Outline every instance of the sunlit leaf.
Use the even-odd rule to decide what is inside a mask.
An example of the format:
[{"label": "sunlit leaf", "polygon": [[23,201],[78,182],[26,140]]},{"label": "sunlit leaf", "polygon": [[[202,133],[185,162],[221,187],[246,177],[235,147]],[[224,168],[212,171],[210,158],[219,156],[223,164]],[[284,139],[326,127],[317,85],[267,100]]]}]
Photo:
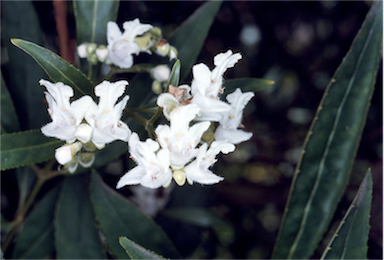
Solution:
[{"label": "sunlit leaf", "polygon": [[156,252],[166,257],[175,258],[179,258],[178,254],[167,236],[161,228],[152,220],[142,213],[128,200],[107,186],[98,175],[96,172],[93,172],[90,187],[92,204],[99,224],[102,231],[105,236],[110,249],[117,258],[126,258],[126,253],[119,243],[119,237],[125,236],[146,248],[149,250]]},{"label": "sunlit leaf", "polygon": [[120,237],[119,240],[120,245],[125,249],[128,255],[131,259],[165,259],[162,257],[155,253],[148,250],[137,244],[125,237]]},{"label": "sunlit leaf", "polygon": [[1,135],[1,145],[0,158],[1,170],[4,170],[22,166],[34,163],[38,163],[46,161],[54,157],[55,149],[60,146],[63,142],[56,139],[47,137],[42,134],[40,130],[32,130],[30,131],[20,132],[9,134],[5,134]]},{"label": "sunlit leaf", "polygon": [[89,183],[89,174],[79,174],[71,176],[67,176],[64,182],[56,208],[55,215],[55,220],[54,224],[55,228],[55,243],[57,251],[57,257],[60,259],[105,259],[106,255],[103,251],[103,247],[97,231],[95,218],[89,197],[88,187]]},{"label": "sunlit leaf", "polygon": [[327,229],[348,181],[349,175],[365,123],[368,109],[373,91],[380,59],[382,40],[382,1],[376,1],[373,5],[352,45],[350,50],[337,70],[325,92],[305,141],[301,156],[292,182],[291,189],[279,235],[275,247],[273,257],[278,259],[287,258],[301,259],[310,257]]},{"label": "sunlit leaf", "polygon": [[367,259],[368,244],[367,245],[370,226],[369,224],[371,204],[372,194],[372,181],[371,170],[369,169],[352,203],[341,222],[328,245],[321,258],[322,259]]}]

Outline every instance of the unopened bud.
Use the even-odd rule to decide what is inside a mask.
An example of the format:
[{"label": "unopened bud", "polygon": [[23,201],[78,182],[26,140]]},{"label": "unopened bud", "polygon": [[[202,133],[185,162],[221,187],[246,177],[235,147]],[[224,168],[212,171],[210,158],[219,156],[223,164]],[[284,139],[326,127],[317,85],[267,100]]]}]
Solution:
[{"label": "unopened bud", "polygon": [[96,50],[96,55],[97,57],[100,62],[105,62],[108,56],[108,50],[104,45],[100,45]]},{"label": "unopened bud", "polygon": [[185,173],[182,171],[178,170],[173,173],[173,178],[175,181],[179,186],[183,186],[185,184],[186,178]]},{"label": "unopened bud", "polygon": [[88,43],[84,43],[82,44],[77,47],[77,51],[80,58],[86,58],[88,56],[87,53],[87,47]]},{"label": "unopened bud", "polygon": [[83,143],[85,143],[89,142],[92,136],[92,132],[93,130],[91,126],[85,123],[82,123],[76,128],[75,137],[80,141]]},{"label": "unopened bud", "polygon": [[161,84],[159,81],[155,80],[154,80],[152,84],[152,90],[155,94],[159,94],[162,93],[162,89]]},{"label": "unopened bud", "polygon": [[171,45],[169,51],[168,55],[170,60],[177,59],[177,55],[178,53],[176,48],[172,46]]},{"label": "unopened bud", "polygon": [[55,153],[55,157],[58,162],[63,165],[64,165],[72,161],[75,154],[81,150],[82,146],[81,142],[76,142],[72,144],[68,144],[56,149]]},{"label": "unopened bud", "polygon": [[166,65],[159,65],[151,69],[151,76],[156,80],[160,82],[164,82],[168,80],[169,77],[171,72],[170,68]]},{"label": "unopened bud", "polygon": [[80,164],[81,165],[85,168],[91,167],[95,159],[95,157],[94,153],[85,152],[83,153],[79,153],[78,160]]},{"label": "unopened bud", "polygon": [[161,56],[165,56],[168,55],[170,47],[169,43],[163,39],[162,39],[157,43],[156,48],[156,53]]},{"label": "unopened bud", "polygon": [[143,36],[135,37],[135,41],[136,43],[139,47],[141,51],[147,51],[151,46],[149,45],[153,45],[151,43],[151,34],[147,33],[146,32]]}]

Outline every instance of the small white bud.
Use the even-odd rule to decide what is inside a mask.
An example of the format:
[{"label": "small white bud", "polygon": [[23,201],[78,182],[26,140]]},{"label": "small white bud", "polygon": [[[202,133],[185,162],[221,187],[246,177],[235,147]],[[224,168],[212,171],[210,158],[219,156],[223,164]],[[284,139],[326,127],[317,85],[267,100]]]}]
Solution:
[{"label": "small white bud", "polygon": [[156,94],[160,94],[162,91],[161,83],[159,81],[155,80],[154,80],[152,84],[152,91]]},{"label": "small white bud", "polygon": [[178,53],[176,48],[172,46],[171,45],[169,51],[168,55],[170,60],[177,59],[177,55]]},{"label": "small white bud", "polygon": [[87,53],[87,47],[88,43],[84,43],[82,44],[77,47],[77,51],[80,58],[86,58],[88,56]]},{"label": "small white bud", "polygon": [[96,53],[97,57],[100,62],[105,62],[108,56],[108,49],[103,45],[99,46],[96,50]]},{"label": "small white bud", "polygon": [[68,144],[56,149],[55,153],[55,157],[58,162],[62,165],[64,165],[68,163],[73,160],[74,155],[81,150],[82,146],[83,145],[79,142],[76,142],[72,144]]},{"label": "small white bud", "polygon": [[183,186],[185,184],[186,178],[185,173],[182,171],[178,170],[173,173],[173,177],[175,181],[179,186]]},{"label": "small white bud", "polygon": [[168,80],[169,77],[171,72],[170,68],[166,65],[159,65],[151,69],[151,74],[154,79],[160,82],[164,82]]}]

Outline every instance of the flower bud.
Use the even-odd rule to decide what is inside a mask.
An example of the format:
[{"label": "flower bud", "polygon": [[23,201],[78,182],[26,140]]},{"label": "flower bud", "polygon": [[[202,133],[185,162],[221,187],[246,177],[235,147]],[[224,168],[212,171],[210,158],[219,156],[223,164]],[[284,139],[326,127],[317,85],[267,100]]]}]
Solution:
[{"label": "flower bud", "polygon": [[173,173],[173,178],[175,181],[179,186],[183,186],[185,184],[186,178],[184,171],[183,171],[178,170]]},{"label": "flower bud", "polygon": [[171,45],[169,51],[168,55],[170,60],[177,59],[177,55],[178,53],[176,48],[172,46]]},{"label": "flower bud", "polygon": [[86,58],[88,56],[87,53],[87,49],[86,51],[88,43],[84,43],[82,44],[77,47],[77,51],[80,58]]},{"label": "flower bud", "polygon": [[108,56],[108,50],[104,45],[100,45],[96,50],[96,55],[99,61],[101,62],[105,62]]},{"label": "flower bud", "polygon": [[85,153],[81,152],[83,153],[79,153],[78,162],[79,160],[80,165],[84,167],[85,168],[91,167],[95,159],[95,157],[94,153],[84,152]]},{"label": "flower bud", "polygon": [[161,39],[156,45],[156,53],[161,56],[165,56],[169,53],[170,45],[168,42],[163,39]]},{"label": "flower bud", "polygon": [[169,77],[171,72],[170,68],[166,65],[159,65],[151,69],[151,75],[156,81],[163,82],[167,81]]},{"label": "flower bud", "polygon": [[139,47],[141,51],[146,51],[150,48],[152,44],[151,43],[151,35],[150,33],[146,33],[142,36],[135,37],[135,41],[136,43]]},{"label": "flower bud", "polygon": [[159,81],[155,80],[154,80],[152,84],[152,91],[156,94],[160,94],[162,93],[162,89],[161,84]]},{"label": "flower bud", "polygon": [[82,147],[82,145],[80,142],[76,142],[72,144],[68,144],[56,149],[55,153],[55,157],[58,162],[63,165],[67,164],[68,163],[73,160],[73,156],[74,157],[76,153],[80,151]]}]

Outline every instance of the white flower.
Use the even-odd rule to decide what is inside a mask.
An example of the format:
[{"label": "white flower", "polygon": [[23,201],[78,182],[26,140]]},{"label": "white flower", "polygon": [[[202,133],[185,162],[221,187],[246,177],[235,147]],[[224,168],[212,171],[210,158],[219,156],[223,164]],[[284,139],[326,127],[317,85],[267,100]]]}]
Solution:
[{"label": "white flower", "polygon": [[128,141],[131,132],[127,125],[122,121],[120,119],[123,111],[130,96],[125,96],[120,102],[115,105],[118,98],[123,94],[128,83],[129,82],[123,80],[113,83],[104,81],[95,87],[95,92],[96,96],[100,97],[98,106],[94,102],[85,115],[85,119],[93,129],[92,137],[92,141],[98,149],[103,148],[105,144],[117,140]]},{"label": "white flower", "polygon": [[144,143],[140,141],[137,133],[133,133],[129,140],[129,148],[131,156],[136,162],[138,165],[125,174],[119,181],[116,188],[120,188],[126,185],[140,184],[146,187],[151,188],[167,187],[170,183],[172,179],[172,173],[170,167],[169,149],[163,149],[159,150],[159,144],[151,139],[147,139]]},{"label": "white flower", "polygon": [[195,148],[200,141],[202,134],[210,127],[210,122],[203,122],[195,124],[189,128],[190,123],[200,111],[200,108],[194,104],[184,106],[180,106],[173,110],[170,115],[170,127],[167,125],[160,125],[156,128],[155,132],[157,135],[158,140],[162,148],[166,148],[170,150],[171,165],[173,169],[179,169],[183,167],[196,156],[197,151]]},{"label": "white flower", "polygon": [[47,88],[48,92],[44,92],[49,106],[48,111],[53,121],[42,127],[41,130],[44,135],[51,137],[55,137],[59,139],[67,141],[67,143],[72,143],[77,139],[76,134],[77,128],[82,121],[86,112],[93,102],[92,98],[89,96],[85,96],[71,103],[69,102],[69,98],[73,96],[73,89],[70,87],[60,82],[56,83],[52,83],[43,79],[38,82]]},{"label": "white flower", "polygon": [[254,95],[255,94],[251,92],[243,93],[238,87],[233,93],[229,94],[226,98],[231,105],[232,109],[224,114],[223,112],[223,117],[220,121],[220,124],[216,130],[215,135],[215,140],[226,140],[233,144],[237,144],[248,140],[252,137],[252,133],[246,132],[242,130],[238,129],[241,125],[243,110],[247,104]]},{"label": "white flower", "polygon": [[124,22],[123,26],[124,32],[122,33],[116,23],[110,21],[107,25],[107,36],[109,56],[108,57],[109,61],[121,68],[130,68],[133,64],[133,59],[132,54],[138,55],[140,51],[140,48],[135,41],[135,37],[144,33],[152,28],[152,25],[146,24],[141,24],[138,18],[134,19],[136,20]]},{"label": "white flower", "polygon": [[218,94],[222,92],[223,75],[227,69],[233,67],[242,57],[240,53],[233,54],[233,53],[230,49],[225,53],[220,53],[214,57],[214,64],[216,67],[211,71],[205,64],[201,63],[193,66],[193,80],[191,86],[191,91],[193,98],[191,102],[198,105],[201,109],[201,114],[198,119],[203,120],[218,121],[221,119],[220,112],[230,111],[230,106],[224,102],[218,100]]},{"label": "white flower", "polygon": [[221,152],[225,154],[234,151],[235,147],[234,145],[223,141],[214,141],[211,145],[207,151],[207,143],[204,143],[199,149],[196,159],[188,165],[185,169],[185,173],[187,180],[192,185],[194,181],[203,184],[213,184],[218,182],[224,179],[223,177],[220,177],[211,172],[208,168],[214,164],[217,160],[215,158],[218,153]]}]

